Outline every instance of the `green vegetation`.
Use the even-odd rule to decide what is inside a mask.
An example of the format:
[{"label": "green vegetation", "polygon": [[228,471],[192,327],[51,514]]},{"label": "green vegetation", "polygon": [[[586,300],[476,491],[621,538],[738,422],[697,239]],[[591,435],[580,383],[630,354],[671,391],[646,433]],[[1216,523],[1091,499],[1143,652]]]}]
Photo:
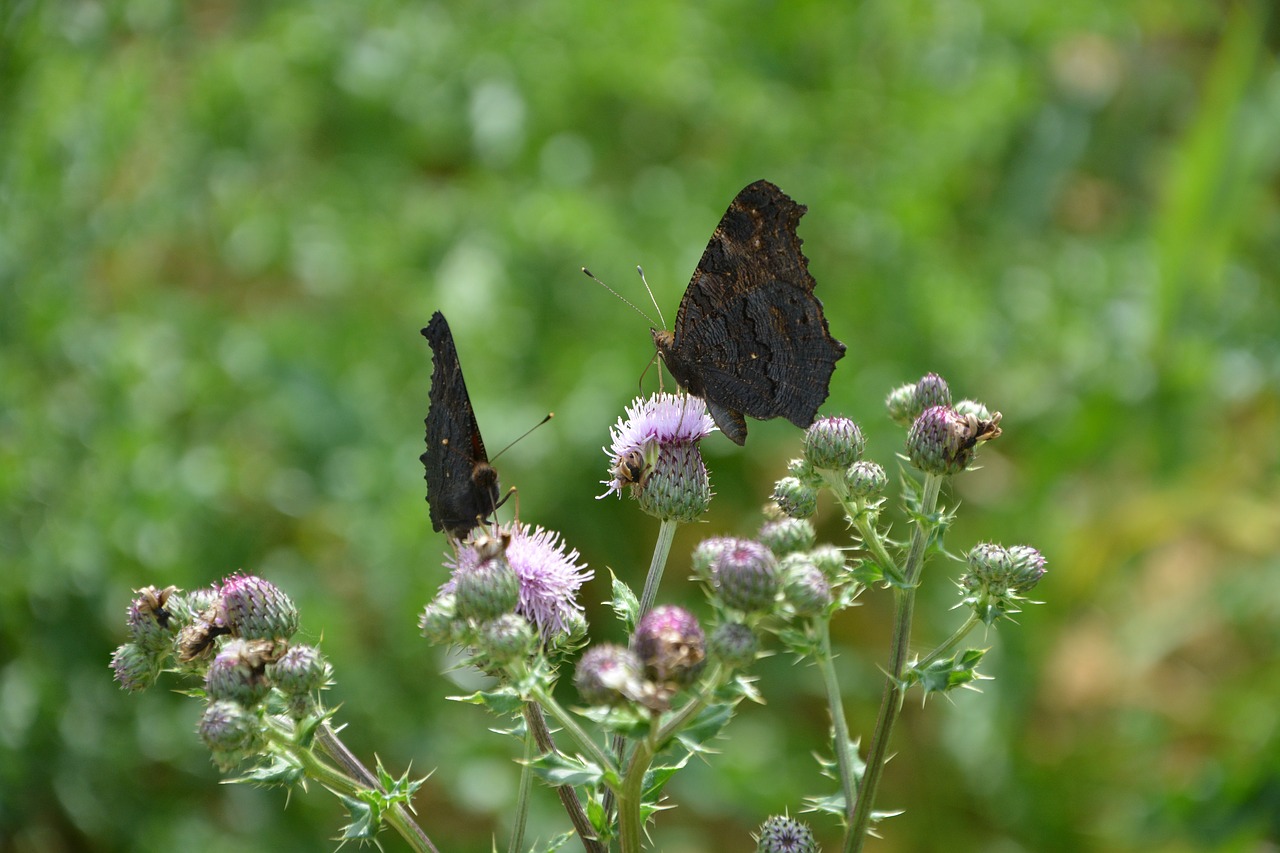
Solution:
[{"label": "green vegetation", "polygon": [[[170,693],[122,694],[107,667],[134,587],[197,588],[243,567],[286,589],[334,667],[347,745],[394,773],[436,771],[417,796],[424,826],[450,850],[487,850],[516,797],[515,755],[481,711],[442,698],[472,690],[417,633],[416,616],[444,579],[445,538],[430,531],[419,462],[431,357],[417,331],[437,308],[448,315],[491,454],[554,409],[558,417],[498,460],[504,485],[518,485],[520,519],[558,530],[597,572],[585,597],[599,639],[610,639],[608,571],[640,585],[658,526],[629,503],[603,499],[608,434],[653,354],[647,323],[577,271],[582,264],[649,310],[632,268],[641,263],[669,322],[709,233],[738,188],[766,177],[810,209],[799,227],[833,334],[848,345],[824,411],[857,418],[878,460],[901,448],[881,405],[887,391],[932,369],[1003,414],[1004,437],[982,451],[983,470],[956,481],[966,509],[948,541],[962,554],[978,535],[1037,545],[1053,567],[1017,631],[991,635],[984,692],[903,712],[877,807],[906,809],[869,850],[1246,850],[1280,837],[1280,732],[1275,725],[1280,579],[1280,19],[1266,0],[1214,5],[1161,0],[589,4],[79,2],[0,5],[0,851],[327,850],[343,816],[331,797],[224,785],[195,734],[199,705]],[[758,668],[768,708],[744,707],[719,755],[675,779],[661,837],[666,852],[750,848],[749,830],[823,784],[812,757],[828,727],[820,675],[777,656]],[[778,421],[752,425],[745,450],[715,435],[704,443],[716,496],[706,523],[680,529],[659,600],[700,607],[686,557],[704,535],[752,535],[760,506],[800,446],[801,431]],[[890,601],[871,595],[834,627],[851,731],[866,732],[875,718]],[[534,796],[530,837],[567,829],[554,795]],[[921,593],[917,626],[955,603],[942,582]],[[837,510],[819,508],[826,539],[844,541]],[[828,845],[837,829],[811,814],[815,834]]]}]

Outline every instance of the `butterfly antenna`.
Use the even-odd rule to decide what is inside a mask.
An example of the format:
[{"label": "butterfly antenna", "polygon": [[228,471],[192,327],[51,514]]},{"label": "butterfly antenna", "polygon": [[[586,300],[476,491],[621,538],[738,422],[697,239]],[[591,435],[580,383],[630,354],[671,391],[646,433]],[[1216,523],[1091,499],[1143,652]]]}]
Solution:
[{"label": "butterfly antenna", "polygon": [[[551,420],[554,416],[554,412],[549,412],[542,420],[512,441],[490,459],[491,463],[496,461],[499,457],[513,446],[535,430]],[[507,498],[503,498],[504,503]]]},{"label": "butterfly antenna", "polygon": [[586,267],[582,267],[582,272],[587,276],[603,287],[643,317],[648,322],[651,327],[655,325],[651,318],[634,304],[608,285],[591,273]]},{"label": "butterfly antenna", "polygon": [[664,329],[668,328],[661,310],[652,290],[648,284],[643,269],[638,264],[636,268],[644,286],[650,297]]}]

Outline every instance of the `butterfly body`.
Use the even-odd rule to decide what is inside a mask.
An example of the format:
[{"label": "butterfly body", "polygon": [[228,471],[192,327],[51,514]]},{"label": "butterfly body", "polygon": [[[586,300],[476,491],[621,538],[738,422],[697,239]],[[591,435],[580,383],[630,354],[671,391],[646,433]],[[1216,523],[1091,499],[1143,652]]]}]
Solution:
[{"label": "butterfly body", "polygon": [[433,359],[429,411],[426,420],[426,449],[420,458],[424,466],[429,509],[433,530],[446,530],[451,537],[461,539],[490,516],[501,502],[498,474],[489,462],[462,373],[451,331],[443,315],[437,310],[422,333],[432,349]]},{"label": "butterfly body", "polygon": [[757,180],[736,196],[713,234],[681,302],[673,331],[652,330],[654,344],[674,379],[691,394],[704,398],[717,425],[734,443],[743,444],[747,435],[744,414],[760,420],[783,416],[801,428],[810,426],[827,395],[835,363],[846,352],[843,344],[831,337],[795,227],[808,208],[793,201],[772,183]]}]

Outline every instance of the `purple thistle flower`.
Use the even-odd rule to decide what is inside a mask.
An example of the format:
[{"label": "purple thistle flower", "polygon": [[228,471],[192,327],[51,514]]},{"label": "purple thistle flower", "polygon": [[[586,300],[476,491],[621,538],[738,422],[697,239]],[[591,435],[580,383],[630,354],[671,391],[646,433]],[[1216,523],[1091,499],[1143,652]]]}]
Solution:
[{"label": "purple thistle flower", "polygon": [[623,486],[640,485],[647,478],[647,469],[657,457],[657,449],[662,446],[696,443],[717,428],[702,399],[688,395],[659,393],[646,398],[636,398],[626,410],[626,419],[621,418],[610,430],[612,446],[604,450],[610,461],[610,480],[600,481],[609,487],[601,498],[615,492],[621,497]]},{"label": "purple thistle flower", "polygon": [[[595,573],[576,563],[580,556],[576,549],[567,551],[558,533],[529,525],[517,525],[503,532],[511,536],[505,551],[506,560],[515,572],[519,582],[519,594],[516,612],[532,622],[545,640],[566,632],[579,621],[575,615],[583,609],[576,601],[577,590]],[[473,571],[488,555],[481,554],[473,544],[465,543],[444,565],[454,573]],[[453,578],[442,587],[441,593],[453,593],[454,583]]]}]

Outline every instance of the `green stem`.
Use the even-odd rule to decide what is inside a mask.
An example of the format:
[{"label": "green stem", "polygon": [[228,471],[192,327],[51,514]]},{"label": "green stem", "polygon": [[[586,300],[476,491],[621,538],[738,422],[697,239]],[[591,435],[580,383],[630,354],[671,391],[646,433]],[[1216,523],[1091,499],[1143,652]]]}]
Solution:
[{"label": "green stem", "polygon": [[611,772],[616,776],[617,770],[615,763],[602,747],[598,744],[581,728],[573,717],[542,687],[537,687],[532,690],[535,701],[552,716],[563,729],[570,734],[581,750],[587,754],[602,770],[608,776]]},{"label": "green stem", "polygon": [[672,520],[662,520],[642,595],[637,616],[637,621],[645,615],[653,606],[669,555],[676,530],[680,522]]},{"label": "green stem", "polygon": [[896,604],[895,623],[882,701],[869,746],[863,778],[850,814],[843,849],[847,853],[860,852],[870,825],[875,796],[882,774],[894,725],[902,706],[904,673],[908,654],[916,590],[927,547],[933,531],[933,519],[943,479],[939,475],[926,474],[918,519],[912,534],[902,586],[894,586]]},{"label": "green stem", "polygon": [[536,755],[536,747],[533,733],[526,720],[526,731],[524,741],[524,761],[521,768],[517,802],[515,812],[515,821],[508,847],[508,853],[519,853],[523,848],[525,831],[529,810],[529,801],[533,774],[531,764]]},{"label": "green stem", "polygon": [[843,707],[841,692],[835,670],[830,638],[830,617],[820,616],[812,619],[813,630],[818,633],[820,651],[817,660],[824,682],[832,723],[834,748],[847,813],[858,789],[850,751],[850,739]]},{"label": "green stem", "polygon": [[[607,853],[607,848],[595,836],[595,830],[586,814],[576,791],[571,785],[560,785],[555,789],[583,845],[585,853]],[[541,706],[535,702],[526,702],[524,709],[526,723],[539,749],[546,753],[558,753]]]},{"label": "green stem", "polygon": [[945,641],[927,655],[916,662],[917,669],[923,669],[954,649],[964,638],[969,632],[982,621],[975,613],[971,612],[963,624]]}]

